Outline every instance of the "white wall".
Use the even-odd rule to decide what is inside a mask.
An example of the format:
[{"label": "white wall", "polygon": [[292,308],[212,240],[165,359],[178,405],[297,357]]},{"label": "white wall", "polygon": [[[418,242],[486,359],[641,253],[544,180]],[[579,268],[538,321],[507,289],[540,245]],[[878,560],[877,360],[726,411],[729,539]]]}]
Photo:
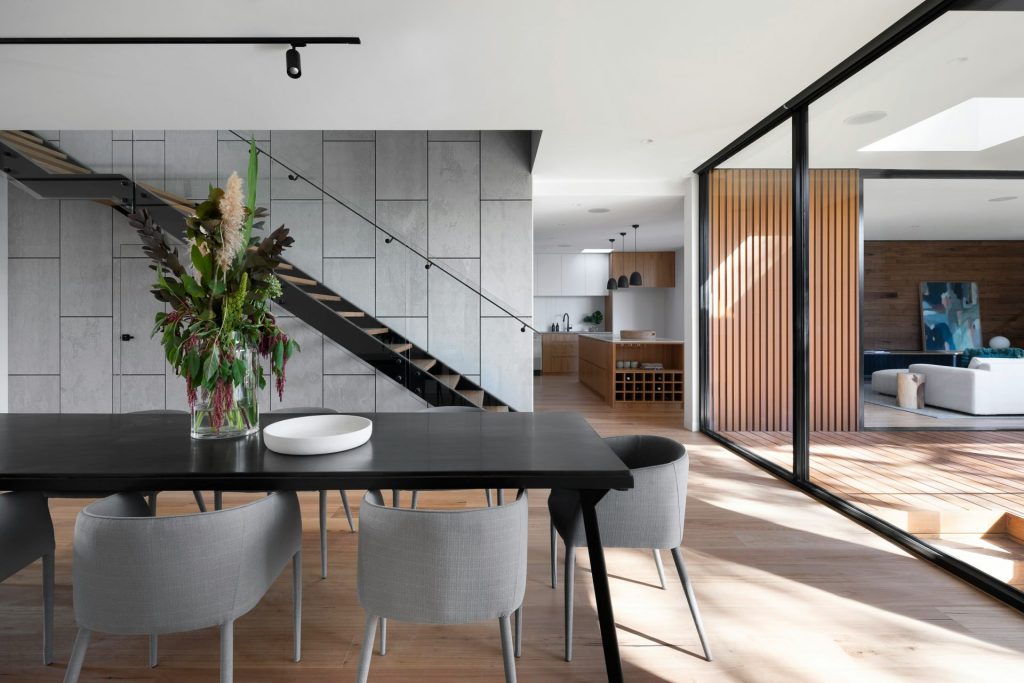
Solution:
[{"label": "white wall", "polygon": [[658,336],[668,337],[668,326],[667,305],[669,289],[659,288],[637,287],[613,291],[613,319],[614,331],[654,329]]},{"label": "white wall", "polygon": [[[699,411],[697,403],[699,383],[698,372],[698,309],[699,286],[698,279],[698,227],[697,202],[692,200],[685,214],[686,220],[684,227],[683,268],[681,274],[677,269],[677,285],[684,284],[684,295],[683,339],[687,341],[684,350],[684,408],[683,427],[695,432],[699,427],[698,420]],[[689,197],[697,197],[699,190],[698,176],[691,175]]]},{"label": "white wall", "polygon": [[[563,314],[568,311],[573,330],[583,330],[590,327],[593,323],[583,323],[583,317],[589,315],[598,310],[605,314],[605,297],[534,297],[534,313],[535,327],[541,331],[548,331],[552,323],[558,323],[564,331]],[[606,329],[602,323],[601,330]]]}]

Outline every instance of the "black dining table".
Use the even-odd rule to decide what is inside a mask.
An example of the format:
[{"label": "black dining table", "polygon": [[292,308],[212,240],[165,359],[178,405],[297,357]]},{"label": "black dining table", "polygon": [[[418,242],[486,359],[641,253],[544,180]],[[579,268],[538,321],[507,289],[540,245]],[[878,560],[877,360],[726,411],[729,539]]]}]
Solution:
[{"label": "black dining table", "polygon": [[[563,488],[580,492],[608,680],[621,682],[623,678],[605,562],[595,506],[609,490],[633,488],[632,474],[579,413],[466,413],[384,413],[362,414],[373,421],[373,434],[368,443],[346,452],[312,456],[289,456],[266,449],[260,434],[234,439],[192,440],[188,414],[0,414],[0,490],[32,490],[72,494],[213,489],[236,491],[363,489]],[[262,426],[297,415],[263,415]]]}]

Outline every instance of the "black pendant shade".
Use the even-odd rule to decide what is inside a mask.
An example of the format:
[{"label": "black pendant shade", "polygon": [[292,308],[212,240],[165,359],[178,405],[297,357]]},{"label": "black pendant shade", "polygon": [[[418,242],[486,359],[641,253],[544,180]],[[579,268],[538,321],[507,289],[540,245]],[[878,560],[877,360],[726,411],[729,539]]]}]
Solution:
[{"label": "black pendant shade", "polygon": [[[607,283],[606,288],[608,290],[616,290],[618,287],[617,281],[614,276],[610,276]],[[609,241],[614,246],[615,238],[610,238]]]},{"label": "black pendant shade", "polygon": [[636,242],[637,232],[639,225],[634,223],[632,226],[634,230],[634,269],[629,278],[629,285],[634,286],[642,286],[643,282],[641,274],[636,269],[637,247]]},{"label": "black pendant shade", "polygon": [[[621,289],[625,289],[630,286],[630,282],[626,275],[620,275],[617,280],[617,288]],[[625,244],[624,240],[627,233],[623,232],[619,233],[622,238],[623,244],[623,254],[625,254]]]}]

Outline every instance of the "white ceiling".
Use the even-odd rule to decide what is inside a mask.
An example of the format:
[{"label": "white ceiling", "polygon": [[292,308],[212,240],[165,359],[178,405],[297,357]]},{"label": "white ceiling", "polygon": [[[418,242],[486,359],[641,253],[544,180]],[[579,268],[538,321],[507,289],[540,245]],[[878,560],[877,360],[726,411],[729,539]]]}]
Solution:
[{"label": "white ceiling", "polygon": [[[578,252],[585,248],[610,248],[609,238],[616,237],[615,251],[621,251],[623,243],[618,233],[626,231],[626,247],[632,251],[634,247],[634,232],[630,225],[635,223],[641,227],[635,232],[639,251],[670,250],[682,247],[684,224],[687,215],[686,198],[679,196],[649,197],[641,196],[622,197],[592,196],[541,196],[534,199],[535,253]],[[592,208],[610,209],[608,213],[589,213]]]},{"label": "white ceiling", "polygon": [[[865,240],[1024,240],[1024,180],[962,179],[871,179],[864,181],[863,222]],[[1002,197],[1018,197],[1012,200],[993,202],[988,200]]]}]

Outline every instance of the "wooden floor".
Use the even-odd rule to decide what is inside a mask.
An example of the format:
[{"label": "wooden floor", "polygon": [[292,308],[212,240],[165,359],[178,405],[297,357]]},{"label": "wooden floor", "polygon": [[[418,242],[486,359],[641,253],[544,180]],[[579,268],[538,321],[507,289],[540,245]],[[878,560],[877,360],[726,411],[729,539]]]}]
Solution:
[{"label": "wooden floor", "polygon": [[[746,683],[842,681],[1019,681],[1024,659],[1024,618],[934,567],[912,557],[700,436],[678,429],[679,415],[616,412],[604,407],[572,378],[540,378],[536,384],[537,409],[582,410],[601,434],[658,433],[687,443],[692,459],[684,553],[717,659],[705,663],[678,583],[671,574],[667,591],[660,590],[649,552],[610,550],[607,555],[627,681],[732,681]],[[356,534],[348,533],[337,493],[331,497],[329,579],[319,580],[316,496],[304,494],[304,656],[301,664],[290,663],[290,578],[282,577],[261,604],[238,622],[235,631],[236,681],[353,681],[364,619],[355,592]],[[562,662],[562,598],[548,583],[548,525],[544,491],[532,491],[529,572],[525,607],[524,654],[518,665],[520,681],[601,681],[603,665],[585,552],[578,557],[575,656],[573,663]],[[74,633],[70,579],[70,545],[73,521],[81,501],[52,501],[58,543],[56,665],[41,667],[40,571],[37,564],[0,584],[0,681],[61,681]],[[373,659],[370,681],[502,681],[498,624],[446,627],[391,624],[388,655]],[[145,638],[96,635],[86,660],[82,681],[217,681],[217,631],[162,636],[160,666],[147,668]],[[482,505],[482,494],[424,493],[428,505]],[[194,511],[189,493],[161,496],[162,513]],[[244,498],[228,496],[229,505]]]}]

